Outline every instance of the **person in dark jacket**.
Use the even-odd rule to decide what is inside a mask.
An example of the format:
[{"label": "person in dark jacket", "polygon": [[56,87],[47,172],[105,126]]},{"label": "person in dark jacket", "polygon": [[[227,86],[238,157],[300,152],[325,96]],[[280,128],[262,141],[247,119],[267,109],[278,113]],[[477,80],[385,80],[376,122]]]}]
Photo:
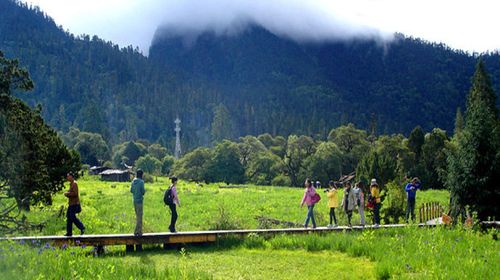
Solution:
[{"label": "person in dark jacket", "polygon": [[81,207],[80,203],[78,186],[77,182],[74,177],[73,173],[67,173],[67,179],[70,183],[70,187],[68,191],[63,194],[68,198],[67,221],[67,225],[66,232],[65,236],[72,236],[72,228],[73,222],[80,231],[81,235],[83,235],[85,230],[85,226],[76,216],[76,214],[81,212]]},{"label": "person in dark jacket", "polygon": [[420,187],[420,183],[419,179],[416,177],[404,187],[407,194],[407,200],[406,219],[407,223],[411,215],[411,220],[415,220],[415,215],[414,211],[415,209],[416,195],[416,191],[421,188]]}]

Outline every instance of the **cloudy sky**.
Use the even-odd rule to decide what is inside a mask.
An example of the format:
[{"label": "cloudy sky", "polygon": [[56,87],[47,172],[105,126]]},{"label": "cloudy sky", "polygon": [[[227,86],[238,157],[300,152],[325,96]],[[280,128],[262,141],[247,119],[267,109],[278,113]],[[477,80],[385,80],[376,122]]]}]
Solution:
[{"label": "cloudy sky", "polygon": [[469,1],[455,0],[305,0],[301,1],[293,0],[23,0],[38,6],[66,30],[76,35],[83,34],[95,35],[123,46],[138,46],[146,54],[157,27],[161,25],[180,32],[199,32],[210,29],[220,34],[234,34],[244,29],[247,23],[254,22],[259,23],[275,34],[301,41],[345,40],[368,37],[383,40],[390,40],[393,33],[397,32],[435,42],[442,42],[453,48],[474,52],[500,50],[500,39],[498,28],[500,24],[500,0],[473,0]]}]

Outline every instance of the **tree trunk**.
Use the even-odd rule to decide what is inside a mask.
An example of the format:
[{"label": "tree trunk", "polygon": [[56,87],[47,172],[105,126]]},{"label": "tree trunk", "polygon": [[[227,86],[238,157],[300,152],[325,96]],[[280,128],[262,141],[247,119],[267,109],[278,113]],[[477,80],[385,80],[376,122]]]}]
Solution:
[{"label": "tree trunk", "polygon": [[21,211],[25,211],[29,212],[30,210],[30,200],[29,198],[19,199],[21,198],[16,198],[16,202],[19,210]]}]

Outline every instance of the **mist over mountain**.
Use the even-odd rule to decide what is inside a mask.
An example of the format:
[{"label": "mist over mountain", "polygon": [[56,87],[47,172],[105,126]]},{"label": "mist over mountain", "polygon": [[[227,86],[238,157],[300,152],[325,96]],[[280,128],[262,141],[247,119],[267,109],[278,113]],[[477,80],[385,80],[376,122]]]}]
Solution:
[{"label": "mist over mountain", "polygon": [[[19,58],[20,64],[28,68],[36,84],[33,93],[18,95],[31,105],[42,104],[44,117],[50,124],[63,131],[73,125],[87,131],[102,133],[112,143],[141,138],[160,142],[169,147],[173,146],[173,120],[177,115],[182,119],[183,143],[187,148],[210,144],[210,130],[215,108],[224,105],[229,111],[226,121],[233,125],[233,137],[250,134],[255,135],[267,132],[277,135],[306,134],[322,139],[331,128],[350,122],[364,129],[376,128],[376,133],[406,133],[419,124],[426,130],[438,127],[451,131],[457,106],[463,109],[477,57],[441,45],[399,35],[388,41],[372,36],[346,40],[314,41],[302,41],[265,28],[256,21],[249,21],[236,32],[219,32],[215,29],[188,31],[164,24],[158,28],[147,57],[132,47],[122,49],[110,42],[106,42],[96,37],[72,35],[56,25],[52,19],[39,10],[7,0],[0,0],[0,49],[10,57]],[[498,94],[500,80],[500,55],[496,53],[483,55]]]}]

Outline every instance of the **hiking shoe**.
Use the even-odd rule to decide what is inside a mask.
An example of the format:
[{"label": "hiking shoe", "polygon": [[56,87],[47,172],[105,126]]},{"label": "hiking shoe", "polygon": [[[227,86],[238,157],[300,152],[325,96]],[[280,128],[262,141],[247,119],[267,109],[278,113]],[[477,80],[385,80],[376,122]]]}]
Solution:
[{"label": "hiking shoe", "polygon": [[73,236],[72,235],[72,234],[67,233],[65,234],[64,235],[64,236],[69,237]]},{"label": "hiking shoe", "polygon": [[86,228],[84,228],[80,230],[81,235],[84,235],[85,229]]},{"label": "hiking shoe", "polygon": [[328,230],[329,229],[332,229],[333,228],[332,224],[331,224],[327,225]]}]

